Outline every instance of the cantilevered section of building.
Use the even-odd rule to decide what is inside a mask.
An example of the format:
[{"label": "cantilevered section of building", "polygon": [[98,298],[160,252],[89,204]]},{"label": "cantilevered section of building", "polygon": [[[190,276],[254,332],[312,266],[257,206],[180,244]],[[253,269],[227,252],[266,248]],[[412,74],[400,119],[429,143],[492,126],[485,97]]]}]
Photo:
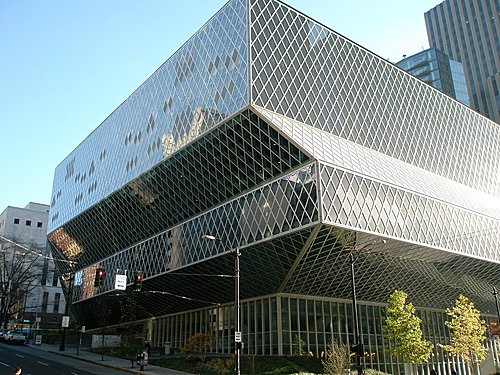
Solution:
[{"label": "cantilevered section of building", "polygon": [[[217,339],[212,351],[230,353],[234,348],[233,280],[213,275],[233,274],[235,248],[240,249],[243,354],[291,354],[305,350],[318,356],[332,339],[353,343],[349,252],[357,251],[356,273],[363,340],[370,355],[364,358],[367,366],[397,372],[398,361],[387,356],[382,330],[383,303],[394,289],[405,289],[422,316],[426,337],[435,343],[446,340],[443,309],[451,305],[460,293],[467,294],[486,317],[495,315],[492,287],[500,284],[500,126],[351,41],[279,1],[231,0],[177,51],[58,166],[55,173],[49,235],[54,255],[77,263],[61,272],[74,272],[73,306],[81,323],[91,328],[137,322],[155,347],[167,341],[179,348],[196,332],[212,331]],[[144,272],[143,292],[113,290],[116,269]],[[93,287],[96,267],[105,267],[106,277],[102,288]],[[217,236],[221,242],[202,241],[202,234]]]}]

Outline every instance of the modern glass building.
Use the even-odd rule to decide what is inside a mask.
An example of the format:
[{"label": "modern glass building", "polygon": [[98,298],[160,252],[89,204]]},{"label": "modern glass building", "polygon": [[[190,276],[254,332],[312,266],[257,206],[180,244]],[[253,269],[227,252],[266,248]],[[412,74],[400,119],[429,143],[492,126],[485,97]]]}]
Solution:
[{"label": "modern glass building", "polygon": [[491,0],[446,0],[424,14],[430,46],[444,51],[451,59],[463,63],[472,108],[500,124],[500,9],[500,2]]},{"label": "modern glass building", "polygon": [[[234,274],[234,249],[240,250],[243,354],[285,355],[304,352],[319,356],[332,339],[353,344],[353,335],[349,253],[356,252],[356,278],[366,365],[393,372],[400,371],[401,360],[388,357],[382,327],[385,301],[395,288],[406,290],[422,316],[427,339],[437,342],[447,340],[443,308],[451,306],[461,292],[468,296],[487,318],[496,316],[492,287],[500,284],[500,126],[374,54],[283,3],[269,0],[231,0],[179,49],[60,164],[55,172],[49,224],[49,239],[55,256],[75,263],[63,263],[61,271],[73,274],[72,303],[80,323],[91,329],[105,326],[117,329],[133,321],[157,347],[168,341],[175,348],[183,347],[194,332],[212,332],[216,338],[212,351],[230,354],[234,348],[234,278],[213,276]],[[117,272],[144,272],[143,292],[114,290],[114,277]],[[442,372],[460,364],[437,349],[432,364]],[[107,270],[103,287],[94,288],[94,279],[98,266]],[[222,241],[203,241],[203,234],[211,234]]]},{"label": "modern glass building", "polygon": [[413,75],[428,83],[439,90],[458,100],[469,107],[470,104],[463,67],[461,63],[452,60],[443,52],[434,48],[431,48],[405,58],[395,64]]}]

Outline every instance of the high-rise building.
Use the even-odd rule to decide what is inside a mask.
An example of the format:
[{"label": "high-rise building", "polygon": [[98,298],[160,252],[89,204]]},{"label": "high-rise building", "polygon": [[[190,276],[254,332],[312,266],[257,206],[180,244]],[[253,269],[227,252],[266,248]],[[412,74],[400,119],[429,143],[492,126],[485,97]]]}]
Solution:
[{"label": "high-rise building", "polygon": [[[9,310],[10,326],[50,328],[59,328],[61,324],[61,319],[65,310],[65,300],[59,279],[59,274],[55,268],[47,241],[47,225],[49,214],[49,206],[31,202],[23,208],[8,206],[0,215],[0,247],[2,251],[0,280],[2,284],[2,294],[9,296],[1,302],[10,305]],[[0,314],[5,318],[3,310]]]},{"label": "high-rise building", "polygon": [[500,124],[500,23],[499,19],[500,9],[500,3],[495,0],[447,0],[425,13],[425,19],[430,46],[444,51],[451,59],[462,63],[464,68],[470,100],[472,108]]},{"label": "high-rise building", "polygon": [[[349,345],[356,342],[354,330],[350,254],[354,252],[361,339],[365,345],[364,365],[393,373],[403,372],[402,360],[389,357],[382,327],[385,302],[394,289],[406,290],[422,319],[425,338],[436,344],[449,341],[444,309],[451,306],[461,292],[470,298],[488,321],[497,314],[491,288],[500,284],[500,147],[500,126],[279,0],[231,0],[179,49],[66,158],[55,170],[48,236],[55,257],[76,263],[59,263],[62,272],[74,272],[71,297],[76,318],[90,331],[98,332],[103,325],[119,328],[132,323],[156,347],[166,342],[179,349],[197,332],[213,333],[213,352],[232,353],[238,336],[243,342],[242,355],[288,355],[306,352],[319,357],[333,339]],[[438,345],[428,365],[442,372],[451,366],[463,366],[457,357],[446,357]],[[115,290],[116,275],[128,277],[126,290]],[[239,251],[239,294],[232,288]],[[142,274],[141,292],[134,291],[132,274]],[[233,308],[236,296],[241,297],[241,310]],[[235,320],[235,310],[241,312],[241,320]]]},{"label": "high-rise building", "polygon": [[431,48],[405,58],[395,64],[418,78],[428,83],[439,90],[458,100],[468,106],[470,105],[463,68],[462,64],[449,59],[445,53],[434,48]]}]

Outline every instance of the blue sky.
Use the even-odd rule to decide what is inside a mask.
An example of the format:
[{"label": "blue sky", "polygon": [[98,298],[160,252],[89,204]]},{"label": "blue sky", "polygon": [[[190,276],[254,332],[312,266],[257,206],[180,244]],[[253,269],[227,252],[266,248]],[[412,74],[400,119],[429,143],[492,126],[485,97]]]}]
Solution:
[{"label": "blue sky", "polygon": [[[8,206],[24,207],[29,201],[50,204],[54,169],[60,162],[226,2],[222,0],[55,0],[0,0],[0,213]],[[441,0],[290,0],[285,2],[382,57],[396,63],[405,54],[410,55],[428,47],[423,13],[439,4]]]}]

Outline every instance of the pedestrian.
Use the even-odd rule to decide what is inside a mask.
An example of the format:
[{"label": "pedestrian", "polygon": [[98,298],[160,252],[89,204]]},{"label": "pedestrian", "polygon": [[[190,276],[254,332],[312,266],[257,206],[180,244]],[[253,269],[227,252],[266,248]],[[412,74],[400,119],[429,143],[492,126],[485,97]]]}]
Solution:
[{"label": "pedestrian", "polygon": [[19,367],[18,366],[15,370],[14,375],[20,375],[22,371],[23,370]]},{"label": "pedestrian", "polygon": [[151,349],[149,341],[146,341],[145,344],[145,349],[148,355],[149,358],[150,355],[150,347]]}]

